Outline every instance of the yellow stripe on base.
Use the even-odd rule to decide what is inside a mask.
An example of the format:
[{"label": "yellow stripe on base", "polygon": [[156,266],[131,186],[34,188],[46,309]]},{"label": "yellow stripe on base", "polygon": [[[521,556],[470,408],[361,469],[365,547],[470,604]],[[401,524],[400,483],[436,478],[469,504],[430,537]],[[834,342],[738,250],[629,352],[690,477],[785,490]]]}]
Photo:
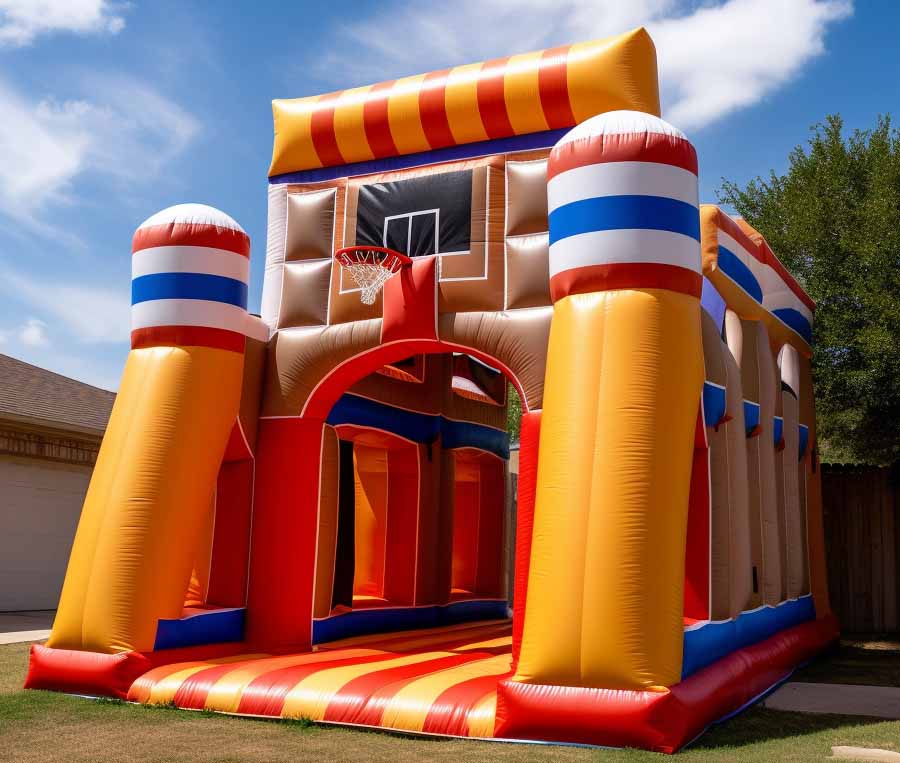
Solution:
[{"label": "yellow stripe on base", "polygon": [[494,734],[495,720],[496,716],[497,694],[496,690],[493,690],[477,703],[468,716],[468,736],[480,738],[492,738]]},{"label": "yellow stripe on base", "polygon": [[223,676],[211,687],[205,702],[205,709],[232,713],[237,712],[244,691],[250,683],[260,676],[278,670],[299,665],[345,658],[363,657],[379,653],[379,650],[367,649],[347,650],[346,654],[320,653],[308,653],[261,660],[241,666]]},{"label": "yellow stripe on base", "polygon": [[152,687],[147,698],[143,700],[145,704],[168,704],[174,701],[175,695],[185,680],[202,671],[220,665],[252,659],[265,657],[266,655],[239,655],[192,664],[181,668],[165,676],[156,682]]},{"label": "yellow stripe on base", "polygon": [[463,646],[454,649],[455,652],[461,652],[499,647],[509,646],[511,650],[512,636],[505,636],[503,637],[477,642]]},{"label": "yellow stripe on base", "polygon": [[312,674],[295,685],[286,696],[281,715],[284,718],[308,718],[312,720],[322,720],[329,704],[338,692],[349,682],[359,677],[375,672],[401,666],[410,665],[452,655],[450,652],[427,652],[370,663],[345,666],[327,669]]},{"label": "yellow stripe on base", "polygon": [[433,704],[444,691],[458,684],[471,679],[494,675],[498,676],[508,672],[510,668],[510,655],[501,655],[471,662],[434,673],[412,681],[396,693],[386,706],[382,718],[381,726],[408,731],[421,731]]}]

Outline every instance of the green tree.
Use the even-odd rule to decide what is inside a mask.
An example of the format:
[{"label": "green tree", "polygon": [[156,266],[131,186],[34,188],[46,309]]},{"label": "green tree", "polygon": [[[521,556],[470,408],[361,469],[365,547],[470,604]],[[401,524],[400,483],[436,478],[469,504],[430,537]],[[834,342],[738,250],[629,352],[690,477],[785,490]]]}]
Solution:
[{"label": "green tree", "polygon": [[891,126],[890,117],[880,117],[875,127],[845,136],[841,116],[833,115],[814,127],[807,146],[798,146],[790,153],[787,173],[756,178],[743,188],[724,179],[718,201],[733,208],[766,237],[771,247],[816,302],[813,363],[821,457],[824,461],[887,464],[900,462],[900,133]]},{"label": "green tree", "polygon": [[514,442],[519,439],[520,433],[522,410],[521,400],[517,391],[513,384],[508,382],[507,398],[508,402],[507,421],[507,429],[510,442]]}]

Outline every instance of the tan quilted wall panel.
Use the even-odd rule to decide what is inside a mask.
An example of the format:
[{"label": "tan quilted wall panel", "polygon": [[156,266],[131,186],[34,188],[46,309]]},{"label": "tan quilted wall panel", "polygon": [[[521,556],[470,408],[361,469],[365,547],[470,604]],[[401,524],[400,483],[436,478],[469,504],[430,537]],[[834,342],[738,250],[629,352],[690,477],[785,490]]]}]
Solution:
[{"label": "tan quilted wall panel", "polygon": [[536,233],[548,230],[547,175],[547,160],[537,160],[535,161],[508,161],[506,166],[507,178],[507,207],[506,236],[515,236]]},{"label": "tan quilted wall panel", "polygon": [[512,309],[550,305],[549,274],[549,234],[544,232],[535,234],[508,238],[506,245],[507,271],[507,308]]},{"label": "tan quilted wall panel", "polygon": [[333,259],[328,257],[324,259],[288,263],[284,264],[284,274],[282,288],[282,300],[279,312],[278,328],[318,325],[323,325],[327,321],[328,295]]},{"label": "tan quilted wall panel", "polygon": [[287,199],[288,210],[285,249],[285,258],[286,262],[330,257],[333,251],[336,191],[332,189],[303,193],[289,193]]}]

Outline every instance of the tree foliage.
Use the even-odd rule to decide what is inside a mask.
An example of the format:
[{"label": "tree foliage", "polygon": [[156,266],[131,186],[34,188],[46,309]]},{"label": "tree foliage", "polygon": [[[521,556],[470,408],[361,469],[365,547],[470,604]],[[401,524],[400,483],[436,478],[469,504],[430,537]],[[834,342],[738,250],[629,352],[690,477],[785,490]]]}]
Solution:
[{"label": "tree foliage", "polygon": [[888,464],[900,462],[900,133],[892,127],[890,117],[880,117],[872,130],[856,130],[846,138],[841,117],[834,114],[813,129],[807,146],[798,146],[790,153],[788,172],[755,179],[743,188],[724,179],[718,201],[732,207],[765,236],[772,248],[816,302],[813,363],[820,451],[824,461]]},{"label": "tree foliage", "polygon": [[507,398],[508,402],[507,419],[507,429],[510,442],[515,442],[519,440],[520,434],[522,410],[521,400],[517,391],[513,384],[508,382],[507,387]]}]

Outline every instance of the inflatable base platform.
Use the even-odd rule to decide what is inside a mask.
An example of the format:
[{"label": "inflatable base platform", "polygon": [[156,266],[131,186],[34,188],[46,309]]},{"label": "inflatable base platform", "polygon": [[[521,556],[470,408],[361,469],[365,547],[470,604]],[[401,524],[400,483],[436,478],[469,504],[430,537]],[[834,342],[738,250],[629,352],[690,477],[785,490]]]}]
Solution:
[{"label": "inflatable base platform", "polygon": [[343,639],[303,653],[258,654],[242,643],[112,655],[76,652],[34,645],[26,687],[63,689],[73,693],[114,696],[145,704],[170,704],[183,709],[212,711],[254,717],[297,719],[406,732],[474,738],[543,741],[617,747],[640,747],[670,754],[701,734],[710,724],[729,717],[760,698],[838,636],[837,621],[832,616],[790,627],[759,643],[735,651],[670,688],[653,691],[608,690],[518,683],[508,680],[513,674],[511,655],[511,621],[499,620]]}]

